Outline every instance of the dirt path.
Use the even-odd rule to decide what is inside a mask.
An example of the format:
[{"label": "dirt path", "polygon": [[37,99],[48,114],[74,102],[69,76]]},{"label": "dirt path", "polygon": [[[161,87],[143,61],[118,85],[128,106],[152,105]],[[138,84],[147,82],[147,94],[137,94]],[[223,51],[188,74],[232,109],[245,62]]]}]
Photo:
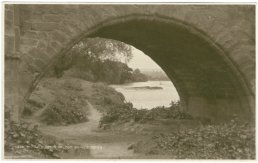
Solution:
[{"label": "dirt path", "polygon": [[[109,130],[108,131],[104,130],[98,128],[100,117],[101,119],[101,115],[88,101],[88,106],[90,111],[89,120],[88,122],[77,124],[65,126],[52,126],[40,125],[40,130],[44,133],[55,137],[59,139],[62,139],[69,143],[76,145],[80,145],[85,148],[90,148],[91,150],[90,152],[93,158],[131,158],[136,156],[132,151],[127,149],[129,145],[138,140],[140,136],[134,134],[130,134],[114,132]],[[82,155],[78,156],[78,154],[74,154],[74,156],[69,155],[63,156],[68,158],[70,157],[81,158],[86,157]]]},{"label": "dirt path", "polygon": [[90,115],[88,116],[89,122],[87,124],[88,127],[85,126],[84,128],[89,128],[90,131],[88,132],[91,132],[97,129],[99,125],[99,122],[102,116],[100,112],[96,111],[98,110],[96,109],[87,101],[88,109],[89,107]]}]

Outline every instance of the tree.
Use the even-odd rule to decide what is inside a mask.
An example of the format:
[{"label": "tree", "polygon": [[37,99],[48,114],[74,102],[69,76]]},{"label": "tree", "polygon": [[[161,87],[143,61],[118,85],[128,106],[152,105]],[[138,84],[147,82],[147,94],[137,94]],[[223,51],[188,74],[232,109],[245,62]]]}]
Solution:
[{"label": "tree", "polygon": [[102,62],[105,60],[118,61],[124,61],[126,64],[131,59],[133,55],[132,54],[131,46],[119,41],[109,39],[97,38],[87,38],[81,41],[77,44],[72,47],[69,52],[68,52],[60,58],[58,62],[54,65],[53,70],[52,72],[55,76],[60,77],[63,75],[63,71],[70,69],[71,67],[75,67],[79,69],[87,69],[97,63]]},{"label": "tree", "polygon": [[[69,72],[69,76],[75,77],[90,81],[97,82],[97,81],[104,82],[111,84],[121,84],[131,82],[140,82],[147,81],[147,77],[143,74],[137,68],[134,72],[126,63],[133,57],[132,56],[131,46],[119,41],[112,40],[108,39],[96,38],[88,38],[84,40],[73,46],[71,50],[63,56],[60,59],[53,69],[53,73],[58,77],[62,76],[64,71]],[[121,62],[123,60],[125,63]]]},{"label": "tree", "polygon": [[142,73],[141,73],[139,69],[136,69],[134,70],[132,76],[133,74],[133,81],[138,82],[144,82],[148,80],[147,76]]}]

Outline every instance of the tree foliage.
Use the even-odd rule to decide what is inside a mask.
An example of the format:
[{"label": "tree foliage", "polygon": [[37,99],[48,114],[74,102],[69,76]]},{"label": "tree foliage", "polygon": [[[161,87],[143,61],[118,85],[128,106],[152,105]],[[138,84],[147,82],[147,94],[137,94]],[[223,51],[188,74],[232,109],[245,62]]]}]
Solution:
[{"label": "tree foliage", "polygon": [[125,60],[123,61],[128,62],[132,57],[132,55],[131,46],[119,41],[109,39],[97,38],[88,38],[84,40],[75,45],[70,52],[72,55],[76,55],[98,59],[103,60],[107,59],[117,61]]},{"label": "tree foliage", "polygon": [[119,41],[109,39],[97,38],[87,38],[81,41],[72,47],[66,54],[59,58],[58,62],[54,65],[53,70],[54,75],[58,77],[62,77],[64,71],[70,68],[74,65],[76,64],[82,66],[84,65],[84,68],[86,68],[92,63],[99,61],[109,60],[114,61],[124,61],[126,64],[133,57],[132,53],[131,46]]},{"label": "tree foliage", "polygon": [[99,38],[89,38],[82,41],[77,44],[66,54],[61,58],[58,65],[54,67],[54,72],[55,76],[59,77],[63,76],[64,70],[69,70],[65,73],[73,77],[81,78],[85,80],[96,82],[105,82],[111,84],[120,84],[137,81],[147,81],[147,77],[141,73],[139,69],[134,71],[126,64],[132,57],[131,46],[119,41],[112,40]]}]

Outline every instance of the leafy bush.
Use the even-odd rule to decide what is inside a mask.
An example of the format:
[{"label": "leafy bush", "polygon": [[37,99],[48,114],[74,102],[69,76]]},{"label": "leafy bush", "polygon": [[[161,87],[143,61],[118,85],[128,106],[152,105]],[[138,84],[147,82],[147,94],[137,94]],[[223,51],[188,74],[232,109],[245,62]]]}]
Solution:
[{"label": "leafy bush", "polygon": [[119,107],[124,104],[125,98],[122,93],[118,92],[113,88],[109,87],[105,84],[101,83],[95,83],[92,85],[93,91],[93,96],[90,97],[89,100],[93,105],[97,105],[100,107],[97,107],[100,112],[104,112],[104,113],[112,107],[116,106]]},{"label": "leafy bush", "polygon": [[158,154],[167,155],[174,159],[255,159],[255,130],[247,124],[238,124],[234,121],[227,124],[200,126],[199,128],[191,129],[183,129],[179,131],[168,134],[162,134],[155,135],[151,138],[147,140],[141,141],[131,146],[130,148],[133,148],[135,152],[149,154]]},{"label": "leafy bush", "polygon": [[33,106],[27,103],[26,103],[24,107],[24,109],[22,113],[23,116],[31,116],[34,112],[38,110],[39,108]]},{"label": "leafy bush", "polygon": [[88,81],[92,81],[92,82],[96,81],[95,78],[95,77],[92,72],[93,71],[87,70],[89,71],[77,68],[72,68],[64,72],[64,76],[76,78],[78,78]]},{"label": "leafy bush", "polygon": [[62,144],[61,142],[57,142],[56,140],[50,140],[48,137],[47,139],[43,137],[43,136],[40,132],[37,127],[37,125],[32,126],[26,123],[16,123],[12,121],[5,119],[5,138],[4,136],[5,144],[4,146],[5,152],[9,153],[13,155],[21,155],[21,156],[30,154],[41,156],[39,157],[48,158],[59,158],[59,153],[61,152],[65,152],[65,150],[64,149],[52,148],[45,148],[48,146],[56,146]]},{"label": "leafy bush", "polygon": [[65,82],[63,84],[64,88],[70,90],[78,91],[82,91],[83,90],[82,87],[81,82],[79,82],[75,80],[65,80]]},{"label": "leafy bush", "polygon": [[122,121],[124,122],[129,121],[134,114],[134,111],[137,109],[132,108],[132,104],[130,103],[124,103],[126,104],[118,105],[119,104],[113,105],[108,108],[107,109],[105,113],[102,117],[99,123],[101,128],[103,124],[105,124],[112,123],[116,121]]},{"label": "leafy bush", "polygon": [[[192,117],[188,114],[182,111],[181,110],[180,106],[180,102],[175,102],[177,103],[172,103],[170,107],[157,107],[150,110],[145,109],[141,109],[139,110],[135,108],[132,107],[134,106],[130,103],[126,103],[118,105],[113,104],[110,108],[106,110],[106,113],[102,118],[100,122],[100,126],[103,124],[108,123],[112,123],[116,121],[123,122],[127,122],[132,120],[139,123],[144,123],[158,119],[192,119]],[[109,101],[105,103],[110,104],[110,101],[106,100],[107,101]]]},{"label": "leafy bush", "polygon": [[41,117],[41,121],[49,125],[62,125],[79,123],[88,121],[87,117],[88,113],[85,109],[87,109],[84,107],[88,105],[87,104],[84,100],[85,99],[75,96],[60,96],[55,99],[53,103],[50,104],[42,114]]},{"label": "leafy bush", "polygon": [[34,112],[40,110],[38,109],[42,109],[45,105],[46,104],[42,102],[34,99],[28,99],[24,107],[23,112],[22,111],[23,116],[31,116]]},{"label": "leafy bush", "polygon": [[181,106],[180,101],[176,102],[172,102],[170,107],[166,107],[162,106],[163,107],[157,107],[150,110],[151,111],[154,116],[155,114],[155,118],[168,119],[192,119],[192,116],[186,112],[182,110]]},{"label": "leafy bush", "polygon": [[36,99],[28,99],[28,103],[36,107],[41,108],[45,106],[45,104],[43,102],[35,100]]}]

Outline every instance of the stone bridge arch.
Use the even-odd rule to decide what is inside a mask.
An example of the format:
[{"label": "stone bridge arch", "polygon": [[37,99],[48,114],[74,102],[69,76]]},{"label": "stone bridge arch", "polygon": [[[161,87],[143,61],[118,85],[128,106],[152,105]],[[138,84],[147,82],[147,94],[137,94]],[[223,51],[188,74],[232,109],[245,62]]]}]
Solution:
[{"label": "stone bridge arch", "polygon": [[254,18],[255,6],[236,6],[218,5],[214,6],[196,5],[28,5],[13,5],[7,4],[5,8],[5,105],[12,109],[13,119],[19,119],[19,111],[24,102],[38,82],[63,54],[84,37],[102,37],[119,40],[132,45],[146,53],[164,69],[176,86],[180,96],[186,107],[193,115],[210,117],[216,119],[223,119],[236,114],[249,118],[254,111],[255,107],[254,101],[255,97],[255,38],[254,34],[255,24]]}]

